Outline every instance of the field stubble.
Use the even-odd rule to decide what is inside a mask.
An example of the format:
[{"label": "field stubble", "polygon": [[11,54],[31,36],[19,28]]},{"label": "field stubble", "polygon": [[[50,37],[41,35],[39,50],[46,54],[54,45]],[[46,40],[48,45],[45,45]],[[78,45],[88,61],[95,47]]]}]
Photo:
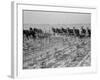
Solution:
[{"label": "field stubble", "polygon": [[91,53],[90,55],[91,47],[91,43],[90,38],[82,38],[82,39],[75,37],[69,36],[67,37],[53,37],[45,39],[39,39],[33,40],[35,39],[31,39],[24,41],[23,42],[23,69],[29,69],[48,68],[52,68],[67,67],[88,66],[92,65],[91,64]]}]

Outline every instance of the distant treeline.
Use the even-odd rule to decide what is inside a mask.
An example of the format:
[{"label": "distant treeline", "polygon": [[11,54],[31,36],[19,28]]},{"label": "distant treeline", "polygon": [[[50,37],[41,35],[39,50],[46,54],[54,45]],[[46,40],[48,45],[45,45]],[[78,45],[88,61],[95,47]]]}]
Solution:
[{"label": "distant treeline", "polygon": [[91,31],[88,27],[86,28],[81,27],[80,29],[76,29],[74,26],[72,29],[68,28],[53,28],[52,26],[51,31],[53,32],[45,32],[44,30],[37,28],[31,28],[31,26],[29,30],[23,30],[23,36],[27,38],[28,40],[30,37],[34,39],[38,38],[42,39],[40,38],[47,38],[51,36],[61,35],[64,36],[75,36],[80,38],[91,37]]}]

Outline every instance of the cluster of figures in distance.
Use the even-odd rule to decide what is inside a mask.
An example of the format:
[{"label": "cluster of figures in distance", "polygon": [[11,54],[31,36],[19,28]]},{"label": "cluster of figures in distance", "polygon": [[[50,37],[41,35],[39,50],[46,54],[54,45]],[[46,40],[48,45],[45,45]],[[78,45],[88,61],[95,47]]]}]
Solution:
[{"label": "cluster of figures in distance", "polygon": [[91,37],[91,28],[90,30],[87,26],[87,29],[82,28],[85,26],[82,26],[81,29],[76,29],[74,26],[72,29],[68,28],[64,29],[66,28],[59,28],[61,29],[57,28],[52,28],[52,33],[47,32],[49,33],[43,31],[42,29],[35,28],[31,28],[31,26],[29,30],[23,30],[23,33],[26,38],[29,39],[29,37],[31,37],[35,39],[38,38],[43,38],[51,36],[51,34],[56,35],[56,34],[59,35],[65,35],[69,36],[67,35],[72,36],[76,36],[80,38],[87,37]]}]

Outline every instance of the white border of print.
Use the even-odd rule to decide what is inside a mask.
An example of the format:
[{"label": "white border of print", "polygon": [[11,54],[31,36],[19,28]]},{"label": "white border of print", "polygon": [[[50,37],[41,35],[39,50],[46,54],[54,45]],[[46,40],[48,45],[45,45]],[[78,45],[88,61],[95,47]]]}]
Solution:
[{"label": "white border of print", "polygon": [[[14,78],[22,78],[33,77],[48,76],[63,75],[75,73],[85,73],[96,72],[96,64],[97,66],[96,61],[97,61],[96,58],[96,54],[97,54],[95,41],[96,41],[95,37],[92,37],[96,35],[95,32],[96,34],[96,14],[97,16],[96,12],[96,8],[91,8],[81,7],[65,6],[60,6],[50,5],[46,5],[30,4],[24,3],[12,2],[12,54],[11,58],[12,56],[12,61],[11,76]],[[61,68],[57,69],[59,68],[51,69],[34,69],[28,70],[30,69],[24,70],[23,71],[22,64],[23,57],[21,56],[23,56],[22,52],[23,48],[22,50],[22,43],[23,45],[22,41],[23,37],[22,32],[23,28],[22,19],[23,14],[22,13],[23,10],[38,10],[49,11],[66,12],[70,12],[87,13],[91,13],[91,26],[92,32],[91,32],[92,34],[91,41],[92,39],[91,44],[91,66],[89,67],[81,67]]]}]

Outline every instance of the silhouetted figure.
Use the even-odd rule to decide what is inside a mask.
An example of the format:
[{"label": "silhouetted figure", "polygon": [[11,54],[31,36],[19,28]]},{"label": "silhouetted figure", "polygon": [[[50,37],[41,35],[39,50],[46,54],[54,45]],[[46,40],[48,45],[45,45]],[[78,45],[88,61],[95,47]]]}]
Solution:
[{"label": "silhouetted figure", "polygon": [[62,28],[63,33],[67,34],[65,33],[67,33],[67,29]]},{"label": "silhouetted figure", "polygon": [[73,27],[74,33],[75,36],[78,37],[80,36],[80,32],[79,29],[75,29],[75,27]]},{"label": "silhouetted figure", "polygon": [[80,38],[82,38],[86,37],[86,31],[83,27],[82,25],[81,30]]},{"label": "silhouetted figure", "polygon": [[68,32],[69,36],[73,36],[74,34],[73,29],[68,28]]},{"label": "silhouetted figure", "polygon": [[91,37],[91,31],[87,26],[88,37]]}]

